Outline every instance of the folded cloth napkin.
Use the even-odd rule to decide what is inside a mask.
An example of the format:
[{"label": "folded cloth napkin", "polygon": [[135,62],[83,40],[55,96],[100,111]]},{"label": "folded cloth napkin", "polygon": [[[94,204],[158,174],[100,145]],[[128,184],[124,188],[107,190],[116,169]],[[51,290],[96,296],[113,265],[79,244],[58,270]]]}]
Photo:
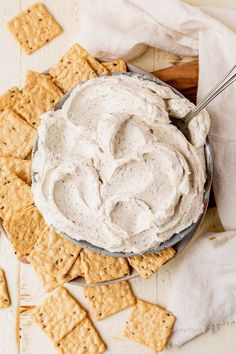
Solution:
[{"label": "folded cloth napkin", "polygon": [[[103,0],[95,1],[77,0],[80,13],[80,23],[75,39],[90,52],[97,57],[124,58],[130,59],[140,55],[148,45],[181,55],[199,55],[199,63],[200,67],[199,74],[198,99],[202,98],[236,62],[236,12],[222,9],[213,9],[201,10],[176,0]],[[219,214],[225,229],[230,230],[236,229],[236,219],[234,215],[236,206],[236,127],[235,110],[236,84],[232,85],[208,106],[208,110],[211,115],[212,125],[210,132],[210,140],[213,148],[215,165],[214,186],[215,196]]]},{"label": "folded cloth napkin", "polygon": [[[98,57],[121,58],[131,59],[140,55],[148,45],[183,56],[192,56],[199,55],[199,74],[198,99],[202,98],[224,75],[236,62],[236,12],[227,10],[207,8],[203,10],[198,9],[177,0],[100,0],[95,2],[83,0],[75,0],[80,10],[80,25],[74,38],[92,54]],[[180,345],[211,327],[225,323],[236,321],[236,232],[227,232],[216,234],[213,240],[207,236],[200,238],[181,260],[181,264],[173,274],[172,288],[169,292],[167,306],[177,317],[174,333],[171,340],[174,345]],[[210,139],[213,149],[215,166],[214,181],[214,191],[219,214],[225,230],[236,230],[236,220],[235,216],[236,202],[236,112],[236,82],[212,102],[208,107],[212,123],[210,134]]]},{"label": "folded cloth napkin", "polygon": [[166,302],[169,310],[174,313],[177,318],[172,335],[170,339],[170,343],[175,346],[180,346],[194,337],[206,331],[209,327],[216,328],[223,324],[230,324],[236,321],[236,232],[232,231],[213,234],[207,234],[199,239],[193,245],[177,263],[168,281],[171,290],[167,294]]}]

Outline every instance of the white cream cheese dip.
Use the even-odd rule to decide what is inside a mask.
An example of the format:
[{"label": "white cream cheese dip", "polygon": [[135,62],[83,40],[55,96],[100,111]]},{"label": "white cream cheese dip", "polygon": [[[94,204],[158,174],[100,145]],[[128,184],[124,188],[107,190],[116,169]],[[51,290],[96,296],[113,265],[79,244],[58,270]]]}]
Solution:
[{"label": "white cream cheese dip", "polygon": [[189,142],[179,129],[170,122],[168,112],[180,119],[191,107],[189,101],[174,94],[170,88],[161,86],[137,76],[118,75],[116,76],[95,78],[76,88],[60,110],[48,112],[42,116],[42,123],[38,129],[38,147],[33,160],[33,170],[36,177],[32,187],[35,202],[48,224],[60,233],[64,233],[77,240],[85,240],[96,246],[104,248],[110,251],[139,252],[158,245],[195,222],[203,211],[203,197],[205,177],[205,165],[202,145],[205,141],[210,125],[209,116],[205,113],[196,117],[193,126],[198,129],[192,132],[189,124],[190,134],[193,138],[193,144]]}]

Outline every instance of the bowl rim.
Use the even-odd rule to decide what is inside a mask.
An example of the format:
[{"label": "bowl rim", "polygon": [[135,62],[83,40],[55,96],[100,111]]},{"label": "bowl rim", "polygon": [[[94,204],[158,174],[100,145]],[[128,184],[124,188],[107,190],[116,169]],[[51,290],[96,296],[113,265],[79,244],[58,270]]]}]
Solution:
[{"label": "bowl rim", "polygon": [[[191,225],[180,232],[175,234],[169,239],[160,244],[158,247],[154,247],[139,253],[129,252],[111,252],[103,248],[94,245],[84,240],[77,240],[62,232],[59,233],[78,246],[86,249],[89,251],[103,255],[115,257],[123,257],[125,258],[158,252],[166,248],[175,246],[176,252],[175,257],[184,249],[194,236],[203,219],[207,209],[209,201],[213,174],[213,161],[212,150],[208,138],[207,139],[204,148],[205,161],[206,167],[206,176],[205,189],[203,197],[203,211],[196,222]],[[184,98],[184,96],[177,90],[150,73],[132,64],[126,63],[128,71],[123,73],[113,73],[112,76],[133,76],[142,78],[143,80],[147,80],[155,83],[161,86],[169,87],[172,91],[180,97]],[[59,101],[54,110],[59,110],[69,97],[71,93],[71,90]],[[35,140],[35,142],[32,151],[32,161],[37,150],[38,144],[37,134]],[[32,168],[32,185],[36,183],[34,170]],[[111,76],[105,75],[102,78]]]}]

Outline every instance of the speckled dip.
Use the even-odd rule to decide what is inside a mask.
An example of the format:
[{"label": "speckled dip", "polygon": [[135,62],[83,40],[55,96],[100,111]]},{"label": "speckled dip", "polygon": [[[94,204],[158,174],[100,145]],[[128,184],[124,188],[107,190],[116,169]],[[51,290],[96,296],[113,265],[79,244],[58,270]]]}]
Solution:
[{"label": "speckled dip", "polygon": [[[151,248],[141,253],[110,252],[104,249],[93,245],[85,241],[79,241],[70,237],[66,234],[62,232],[60,233],[78,245],[91,251],[94,252],[111,256],[118,257],[125,257],[156,252],[167,247],[175,246],[178,254],[192,238],[204,216],[208,204],[212,179],[212,172],[213,168],[212,159],[212,155],[210,147],[208,141],[204,148],[205,153],[206,169],[206,173],[207,177],[205,185],[205,190],[203,198],[203,212],[200,216],[197,222],[180,232],[175,234],[169,239],[158,246],[160,247]],[[166,84],[154,76],[132,65],[128,64],[128,68],[129,72],[120,74],[113,74],[116,75],[139,76],[144,80],[148,80],[156,83],[161,86],[170,86]],[[56,110],[61,108],[64,103],[70,95],[70,93],[64,96],[55,109]],[[175,94],[183,98],[183,95],[171,87]],[[33,157],[37,149],[37,138],[35,144],[33,151]],[[32,183],[36,183],[36,182],[33,170]]]}]

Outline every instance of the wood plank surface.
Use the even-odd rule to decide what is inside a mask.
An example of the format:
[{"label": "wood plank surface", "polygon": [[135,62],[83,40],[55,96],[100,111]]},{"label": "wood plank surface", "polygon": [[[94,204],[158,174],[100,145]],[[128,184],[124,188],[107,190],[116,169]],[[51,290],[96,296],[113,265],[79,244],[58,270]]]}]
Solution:
[{"label": "wood plank surface", "polygon": [[[57,352],[49,340],[31,320],[30,313],[32,308],[42,302],[46,295],[40,283],[31,266],[26,264],[19,264],[3,231],[0,236],[0,266],[5,269],[12,302],[10,309],[0,310],[0,354],[53,354]],[[14,85],[23,85],[26,69],[42,71],[52,66],[65,51],[76,39],[74,35],[79,25],[79,2],[75,0],[66,1],[60,0],[54,1],[48,0],[42,1],[63,27],[64,32],[46,46],[29,56],[23,53],[20,48],[6,28],[6,22],[35,1],[29,0],[1,0],[0,23],[0,94]],[[165,80],[187,95],[192,101],[196,96],[196,87],[194,83],[197,79],[197,64],[188,64],[193,58],[182,58],[150,47],[142,57],[136,59],[131,62],[151,72],[155,71],[157,76]],[[236,354],[235,335],[236,326],[225,327],[215,334],[210,331],[187,344],[181,348],[166,349],[163,353],[172,354]],[[134,342],[122,338],[122,332],[125,321],[130,311],[128,309],[101,322],[94,322],[108,346],[108,354],[152,354],[153,350]],[[136,295],[148,301],[165,305],[165,298],[176,269],[182,258],[180,257],[162,269],[159,273],[148,280],[144,280],[140,278],[134,279],[131,283]],[[69,289],[80,302],[88,309],[87,304],[80,288],[74,285],[68,285]],[[223,0],[211,0],[211,4],[215,1],[224,3]],[[236,3],[232,0],[231,5],[236,9]],[[180,66],[185,62],[187,66]],[[170,65],[175,67],[169,69]]]}]

